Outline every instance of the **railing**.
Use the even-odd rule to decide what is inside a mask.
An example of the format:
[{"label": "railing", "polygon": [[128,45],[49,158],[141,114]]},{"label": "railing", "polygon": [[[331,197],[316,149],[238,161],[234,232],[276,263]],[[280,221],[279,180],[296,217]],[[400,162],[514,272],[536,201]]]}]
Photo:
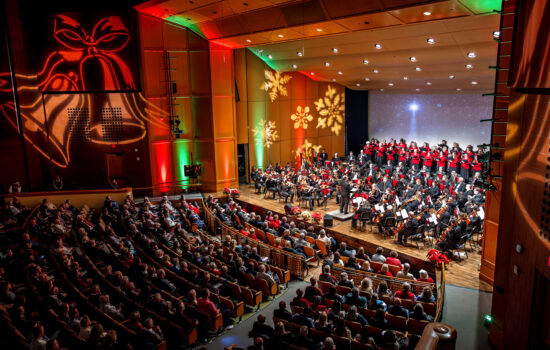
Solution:
[{"label": "railing", "polygon": [[446,280],[445,277],[445,266],[444,262],[442,262],[441,269],[441,280],[438,286],[437,291],[438,295],[437,304],[436,314],[434,320],[436,321],[440,321],[442,316],[442,311],[444,303],[445,293]]}]

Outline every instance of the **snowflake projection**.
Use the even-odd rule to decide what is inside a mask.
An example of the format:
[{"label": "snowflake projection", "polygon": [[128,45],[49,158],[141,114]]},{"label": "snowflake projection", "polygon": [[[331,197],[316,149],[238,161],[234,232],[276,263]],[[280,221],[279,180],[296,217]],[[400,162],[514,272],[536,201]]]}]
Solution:
[{"label": "snowflake projection", "polygon": [[302,126],[304,130],[308,128],[308,123],[312,121],[313,120],[313,116],[309,114],[310,109],[309,105],[302,109],[302,106],[298,106],[296,111],[295,113],[291,115],[291,120],[294,121],[294,128],[296,129]]},{"label": "snowflake projection", "polygon": [[330,127],[333,132],[334,132],[337,136],[342,128],[345,108],[344,99],[344,93],[337,93],[337,91],[329,85],[324,98],[321,98],[314,103],[319,114],[317,128],[323,128]]},{"label": "snowflake projection", "polygon": [[291,75],[284,75],[277,71],[272,72],[271,70],[264,70],[264,74],[266,81],[263,82],[260,89],[269,92],[269,96],[272,103],[276,99],[279,94],[282,96],[287,96],[288,94],[286,85],[292,77]]},{"label": "snowflake projection", "polygon": [[263,143],[264,147],[269,148],[273,143],[273,142],[277,140],[279,136],[277,131],[275,122],[271,121],[267,121],[261,120],[257,124],[253,131],[254,136],[256,143],[261,144]]},{"label": "snowflake projection", "polygon": [[295,151],[296,158],[300,158],[300,153],[302,153],[302,157],[306,159],[313,157],[315,152],[319,153],[322,147],[322,145],[314,145],[306,139],[303,145]]}]

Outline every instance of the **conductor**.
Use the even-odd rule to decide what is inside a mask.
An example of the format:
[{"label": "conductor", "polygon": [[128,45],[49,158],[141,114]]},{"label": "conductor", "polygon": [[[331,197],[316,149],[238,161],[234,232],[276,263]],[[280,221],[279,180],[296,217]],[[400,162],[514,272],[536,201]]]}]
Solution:
[{"label": "conductor", "polygon": [[340,192],[341,196],[340,205],[340,213],[348,214],[348,209],[350,198],[351,187],[348,182],[348,177],[344,176],[341,181],[340,184],[341,188]]}]

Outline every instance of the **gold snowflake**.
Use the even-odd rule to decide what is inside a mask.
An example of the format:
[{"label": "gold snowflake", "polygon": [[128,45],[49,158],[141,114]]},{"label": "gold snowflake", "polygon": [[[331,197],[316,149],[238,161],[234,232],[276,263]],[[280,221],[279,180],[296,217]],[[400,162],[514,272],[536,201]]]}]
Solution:
[{"label": "gold snowflake", "polygon": [[291,116],[291,120],[295,121],[294,122],[294,128],[298,129],[301,125],[304,129],[308,129],[308,122],[310,122],[313,120],[313,116],[309,114],[310,109],[309,105],[302,109],[302,106],[298,106],[297,111],[293,114]]},{"label": "gold snowflake", "polygon": [[263,146],[268,148],[279,138],[278,133],[276,129],[276,123],[272,121],[268,121],[260,120],[257,124],[253,131],[254,136],[256,143],[265,145]]},{"label": "gold snowflake", "polygon": [[303,158],[308,159],[312,157],[313,157],[315,152],[319,153],[322,147],[322,145],[314,145],[306,139],[303,145],[295,151],[296,158],[299,158],[301,153]]},{"label": "gold snowflake", "polygon": [[263,82],[260,88],[262,90],[269,91],[269,96],[272,103],[280,93],[281,96],[287,96],[288,94],[286,85],[292,77],[291,75],[282,75],[280,72],[276,71],[274,73],[270,70],[264,70],[264,74],[266,81]]},{"label": "gold snowflake", "polygon": [[315,102],[314,103],[319,114],[317,128],[323,128],[330,127],[333,132],[338,135],[341,129],[344,118],[345,105],[344,102],[344,93],[337,93],[337,91],[329,85],[324,97]]}]

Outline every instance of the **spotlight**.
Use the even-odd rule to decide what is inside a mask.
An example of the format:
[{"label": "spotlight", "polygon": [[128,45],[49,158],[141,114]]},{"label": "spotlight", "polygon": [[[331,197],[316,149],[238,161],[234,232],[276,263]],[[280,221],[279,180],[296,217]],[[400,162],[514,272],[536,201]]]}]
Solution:
[{"label": "spotlight", "polygon": [[366,59],[364,59],[363,62],[363,64],[367,65],[368,63],[369,65],[369,61]]},{"label": "spotlight", "polygon": [[379,50],[382,49],[382,45],[378,43],[377,43],[373,46],[375,46],[375,48]]},{"label": "spotlight", "polygon": [[252,41],[250,39],[246,39],[246,42],[250,43]]},{"label": "spotlight", "polygon": [[379,72],[379,70],[377,69],[373,69],[373,72],[376,74],[380,73]]},{"label": "spotlight", "polygon": [[321,32],[324,31],[320,28],[317,28],[316,30],[317,32]]},{"label": "spotlight", "polygon": [[324,63],[325,67],[330,67],[330,63],[328,62],[326,62]]},{"label": "spotlight", "polygon": [[298,51],[297,54],[300,58],[301,57],[303,56],[303,52],[302,51]]},{"label": "spotlight", "polygon": [[270,59],[272,59],[273,58],[271,54],[269,54],[268,57]]},{"label": "spotlight", "polygon": [[418,110],[419,109],[419,105],[416,103],[414,102],[409,105],[409,110],[414,112]]},{"label": "spotlight", "polygon": [[435,39],[433,38],[428,38],[427,41],[428,44],[435,44]]},{"label": "spotlight", "polygon": [[476,81],[472,81],[471,83],[472,85],[476,85],[479,83]]},{"label": "spotlight", "polygon": [[461,91],[463,89],[459,88],[456,88],[456,91]]},{"label": "spotlight", "polygon": [[415,91],[419,92],[421,90],[418,88],[416,88]]},{"label": "spotlight", "polygon": [[449,79],[454,79],[455,77],[455,76],[451,74],[447,77],[449,77]]},{"label": "spotlight", "polygon": [[483,323],[485,327],[489,327],[493,320],[492,316],[488,314],[485,314],[483,317]]},{"label": "spotlight", "polygon": [[474,52],[468,52],[467,55],[469,58],[474,58],[476,57],[476,53]]},{"label": "spotlight", "polygon": [[293,64],[292,67],[293,69],[297,69],[299,67],[295,64]]},{"label": "spotlight", "polygon": [[492,33],[494,38],[497,39],[499,39],[501,34],[500,31],[495,31]]},{"label": "spotlight", "polygon": [[416,67],[415,70],[417,71],[421,71],[422,70],[421,67]]},{"label": "spotlight", "polygon": [[344,73],[342,71],[338,71],[338,75],[342,75]]},{"label": "spotlight", "polygon": [[433,84],[430,82],[426,82],[426,85],[430,86]]},{"label": "spotlight", "polygon": [[382,88],[379,90],[382,92],[385,90]]},{"label": "spotlight", "polygon": [[473,65],[471,64],[467,64],[466,63],[465,68],[470,69],[474,68],[473,67]]},{"label": "spotlight", "polygon": [[431,14],[431,12],[430,11],[426,11],[422,13],[426,16],[430,16]]},{"label": "spotlight", "polygon": [[360,85],[360,83],[356,83],[356,86],[359,87]]},{"label": "spotlight", "polygon": [[389,84],[388,82],[388,86],[394,86],[394,83],[390,82]]},{"label": "spotlight", "polygon": [[412,62],[416,62],[417,61],[416,57],[412,56],[408,59]]},{"label": "spotlight", "polygon": [[338,48],[332,48],[332,52],[334,53],[338,53],[339,52]]},{"label": "spotlight", "polygon": [[279,34],[277,35],[279,38],[283,38],[285,36],[283,34]]},{"label": "spotlight", "polygon": [[310,75],[315,75],[315,73],[314,72],[310,72]]},{"label": "spotlight", "polygon": [[408,80],[408,78],[409,77],[405,76],[404,75],[403,80]]},{"label": "spotlight", "polygon": [[336,82],[336,79],[334,78],[331,79],[333,80],[331,81]]},{"label": "spotlight", "polygon": [[370,79],[371,78],[367,77],[366,76],[365,81],[370,81]]}]

